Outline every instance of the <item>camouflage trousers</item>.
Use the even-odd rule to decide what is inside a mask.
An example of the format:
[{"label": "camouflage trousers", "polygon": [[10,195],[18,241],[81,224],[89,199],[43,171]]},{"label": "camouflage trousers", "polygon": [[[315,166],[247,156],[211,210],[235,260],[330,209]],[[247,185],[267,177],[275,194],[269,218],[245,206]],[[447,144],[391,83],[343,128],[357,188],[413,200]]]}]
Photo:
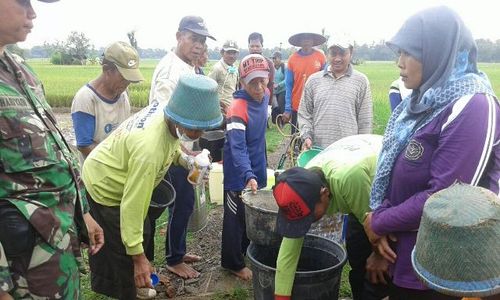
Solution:
[{"label": "camouflage trousers", "polygon": [[7,255],[8,243],[4,241],[5,245],[0,244],[0,294],[7,292],[16,299],[80,299],[80,283],[79,274],[80,256],[73,254],[74,240],[68,232],[58,245],[54,247],[45,242],[35,231],[34,246],[14,254]]}]

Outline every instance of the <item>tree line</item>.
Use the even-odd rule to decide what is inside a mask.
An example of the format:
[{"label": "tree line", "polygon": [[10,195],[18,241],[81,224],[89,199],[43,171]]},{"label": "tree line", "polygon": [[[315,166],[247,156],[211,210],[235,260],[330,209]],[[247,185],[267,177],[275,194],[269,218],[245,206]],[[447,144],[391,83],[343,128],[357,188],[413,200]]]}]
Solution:
[{"label": "tree line", "polygon": [[[24,58],[49,58],[53,64],[87,64],[98,63],[99,59],[104,51],[104,47],[96,48],[91,43],[84,33],[78,32],[71,32],[65,41],[57,41],[53,43],[44,43],[43,45],[35,46],[30,49],[22,49],[15,45],[7,47],[11,52],[15,53]],[[367,61],[393,61],[397,59],[396,55],[390,48],[386,46],[384,41],[380,41],[369,44],[354,44],[353,63],[360,63]],[[500,40],[492,41],[488,39],[478,39],[476,41],[478,48],[478,62],[500,62]],[[167,52],[167,50],[155,48],[142,48],[138,45],[134,31],[126,33],[129,41],[138,51],[141,58],[152,59],[161,59]],[[294,47],[283,48],[279,47],[267,48],[263,49],[263,55],[271,58],[273,51],[281,51],[284,61],[297,49]],[[217,60],[221,58],[219,46],[212,49],[208,49],[209,60]],[[240,60],[249,53],[247,48],[241,48],[239,55]],[[322,50],[326,52],[326,45],[322,45]]]}]

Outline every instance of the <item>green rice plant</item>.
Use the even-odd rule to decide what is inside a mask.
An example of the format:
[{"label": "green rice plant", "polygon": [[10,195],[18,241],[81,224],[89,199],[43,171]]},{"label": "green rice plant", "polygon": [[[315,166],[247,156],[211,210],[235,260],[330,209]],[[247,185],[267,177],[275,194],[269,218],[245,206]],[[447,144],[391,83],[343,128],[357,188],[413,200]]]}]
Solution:
[{"label": "green rice plant", "polygon": [[399,70],[394,62],[368,62],[361,65],[354,67],[359,71],[363,73],[368,77],[370,84],[373,103],[373,113],[374,119],[373,132],[376,134],[383,134],[386,124],[391,112],[389,102],[388,93],[391,83],[399,77]]},{"label": "green rice plant", "polygon": [[[29,60],[28,64],[32,67],[39,77],[44,85],[47,100],[52,107],[70,107],[73,98],[77,91],[84,85],[98,76],[101,72],[101,66],[97,65],[82,66],[72,65],[68,66],[60,65],[53,65],[49,62],[45,60]],[[129,89],[130,97],[132,106],[139,107],[144,107],[148,103],[150,83],[156,61],[145,61],[141,66],[141,70],[146,80],[137,84],[130,84]]]},{"label": "green rice plant", "polygon": [[[36,59],[28,60],[28,64],[35,70],[44,84],[46,95],[50,105],[54,107],[70,107],[74,94],[85,84],[99,75],[101,71],[100,65],[82,66],[60,66],[52,65],[48,60]],[[390,114],[390,109],[388,99],[388,92],[391,82],[399,77],[399,70],[395,62],[367,62],[361,65],[355,66],[356,69],[367,75],[370,82],[371,89],[374,105],[374,133],[382,134],[385,128],[385,124]],[[155,68],[160,60],[149,59],[147,60],[142,60],[140,68],[145,78],[145,81],[137,84],[130,84],[129,90],[132,107],[143,107],[147,105],[149,100],[149,91],[151,84],[151,79]],[[488,75],[495,91],[500,91],[500,64],[494,63],[481,63],[478,67]],[[204,68],[205,74],[209,73],[215,61],[210,61]]]},{"label": "green rice plant", "polygon": [[[47,100],[52,107],[70,107],[73,98],[77,91],[84,85],[98,76],[101,72],[101,65],[95,65],[82,66],[74,65],[53,65],[48,60],[40,59],[27,60],[27,62],[34,70],[42,81],[44,85]],[[132,106],[141,108],[147,106],[149,99],[149,94],[153,72],[159,60],[148,59],[140,61],[140,69],[145,79],[142,83],[130,84],[128,89],[129,91],[130,101]],[[204,69],[207,75],[213,66],[213,62],[209,62]]]},{"label": "green rice plant", "polygon": [[480,63],[478,67],[479,67],[479,70],[484,71],[482,72],[486,73],[489,78],[492,85],[493,89],[496,93],[497,96],[500,96],[500,63]]}]

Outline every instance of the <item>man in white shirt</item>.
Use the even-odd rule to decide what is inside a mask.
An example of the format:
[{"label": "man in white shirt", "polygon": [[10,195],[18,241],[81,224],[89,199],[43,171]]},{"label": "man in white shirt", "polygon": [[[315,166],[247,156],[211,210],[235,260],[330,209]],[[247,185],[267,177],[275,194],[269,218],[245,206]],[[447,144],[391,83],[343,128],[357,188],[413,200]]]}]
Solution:
[{"label": "man in white shirt", "polygon": [[[175,51],[170,52],[161,59],[154,72],[152,80],[149,102],[152,103],[158,101],[162,109],[168,103],[181,75],[195,73],[195,64],[204,51],[204,47],[207,37],[216,40],[208,31],[202,18],[198,16],[187,16],[181,19],[178,30],[176,34],[177,44]],[[169,206],[169,218],[165,249],[168,270],[186,279],[198,277],[200,273],[185,263],[200,261],[201,256],[186,254],[186,237],[188,221],[194,207],[194,192],[193,185],[187,181],[188,171],[180,166],[171,166],[166,174],[165,179],[172,183],[177,195],[173,206]],[[192,143],[185,142],[180,145],[185,153],[192,154]],[[153,249],[146,249],[147,256],[154,256]],[[150,244],[148,248],[155,247]],[[153,221],[151,225],[156,226]]]}]

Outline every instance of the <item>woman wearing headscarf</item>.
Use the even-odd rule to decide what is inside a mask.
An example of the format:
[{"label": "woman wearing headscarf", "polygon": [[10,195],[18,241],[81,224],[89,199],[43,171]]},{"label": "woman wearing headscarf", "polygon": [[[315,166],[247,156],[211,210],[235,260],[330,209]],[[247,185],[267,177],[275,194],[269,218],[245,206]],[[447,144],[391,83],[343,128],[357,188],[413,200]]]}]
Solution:
[{"label": "woman wearing headscarf", "polygon": [[386,44],[399,53],[398,65],[405,87],[413,90],[394,111],[388,122],[371,194],[370,205],[373,211],[366,216],[365,229],[373,245],[391,263],[390,268],[393,284],[390,299],[455,299],[427,289],[417,278],[413,271],[410,257],[416,239],[424,204],[430,195],[447,187],[456,181],[488,188],[498,195],[500,172],[500,107],[486,75],[477,69],[477,47],[471,34],[458,15],[447,7],[435,7],[420,12],[408,19],[396,35]]}]

